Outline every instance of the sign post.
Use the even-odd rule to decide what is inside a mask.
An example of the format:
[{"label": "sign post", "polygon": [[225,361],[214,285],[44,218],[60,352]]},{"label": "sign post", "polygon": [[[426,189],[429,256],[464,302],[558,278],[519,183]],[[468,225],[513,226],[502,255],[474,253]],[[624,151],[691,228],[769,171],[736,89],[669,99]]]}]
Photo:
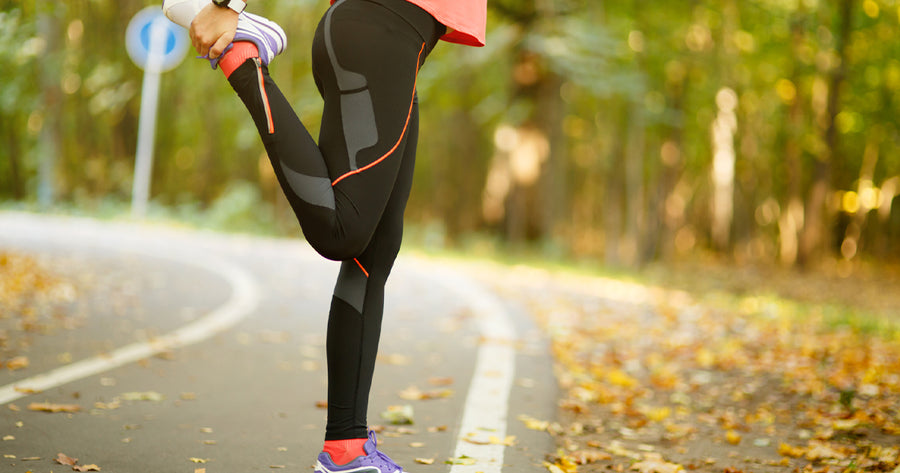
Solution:
[{"label": "sign post", "polygon": [[132,199],[132,215],[137,218],[145,217],[149,197],[160,82],[161,73],[172,69],[180,63],[189,48],[185,30],[169,21],[158,7],[150,6],[138,12],[129,24],[126,33],[126,46],[129,54],[136,65],[144,70],[141,99]]}]

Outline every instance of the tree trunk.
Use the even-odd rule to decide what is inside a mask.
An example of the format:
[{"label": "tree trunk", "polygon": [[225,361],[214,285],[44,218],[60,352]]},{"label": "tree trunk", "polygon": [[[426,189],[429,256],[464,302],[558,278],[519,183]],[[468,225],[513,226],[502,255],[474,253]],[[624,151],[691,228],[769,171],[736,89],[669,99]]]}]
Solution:
[{"label": "tree trunk", "polygon": [[[787,187],[785,200],[782,204],[778,222],[779,240],[779,260],[786,266],[793,266],[798,259],[799,239],[799,232],[803,225],[804,216],[801,186],[802,180],[802,149],[801,142],[803,134],[803,108],[804,98],[799,87],[801,74],[798,64],[799,60],[795,58],[791,79],[794,89],[794,97],[788,113],[784,159],[786,171],[786,183]],[[803,45],[803,23],[806,15],[801,1],[800,5],[792,20],[792,49],[794,57],[797,58]]]},{"label": "tree trunk", "polygon": [[832,162],[838,157],[838,135],[835,118],[840,111],[840,91],[845,80],[848,57],[848,46],[855,0],[841,0],[838,17],[840,22],[839,33],[836,37],[836,48],[840,64],[832,70],[829,78],[825,129],[823,135],[825,147],[814,163],[812,184],[807,198],[804,227],[801,236],[798,262],[801,267],[807,267],[818,257],[822,256],[825,250],[830,247],[830,232],[832,216],[828,208],[828,197],[831,191]]}]

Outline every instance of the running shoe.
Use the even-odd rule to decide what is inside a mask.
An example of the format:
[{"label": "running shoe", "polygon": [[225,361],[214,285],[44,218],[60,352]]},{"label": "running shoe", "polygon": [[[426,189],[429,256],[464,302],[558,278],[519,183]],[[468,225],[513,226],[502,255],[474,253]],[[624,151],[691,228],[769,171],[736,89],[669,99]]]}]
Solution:
[{"label": "running shoe", "polygon": [[276,56],[282,53],[286,47],[287,43],[287,38],[285,32],[279,25],[272,21],[263,17],[245,11],[239,15],[238,23],[236,33],[232,42],[243,41],[249,41],[254,43],[258,48],[261,62],[266,66]]},{"label": "running shoe", "polygon": [[338,466],[333,463],[329,454],[325,452],[318,454],[318,461],[315,469],[315,473],[347,473],[351,472],[356,473],[404,473],[403,469],[399,466],[385,454],[377,450],[377,443],[376,436],[374,431],[369,431],[368,438],[363,447],[367,455],[358,457],[349,463],[345,465]]},{"label": "running shoe", "polygon": [[[276,23],[263,17],[244,11],[239,15],[236,33],[233,42],[240,41],[250,41],[257,46],[262,64],[267,65],[277,55],[285,50],[287,43],[287,38],[283,29]],[[189,30],[192,21],[201,10],[211,3],[211,0],[165,0],[163,4],[164,14],[173,22]],[[203,58],[208,59],[213,69],[217,67],[219,57],[214,59],[203,56]],[[222,53],[229,51],[234,44],[229,44]]]}]

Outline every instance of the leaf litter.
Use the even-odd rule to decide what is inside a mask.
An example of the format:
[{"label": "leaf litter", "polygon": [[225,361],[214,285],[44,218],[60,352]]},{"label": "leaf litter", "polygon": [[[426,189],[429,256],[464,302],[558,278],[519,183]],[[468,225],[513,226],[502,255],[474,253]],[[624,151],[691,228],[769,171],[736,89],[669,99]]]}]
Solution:
[{"label": "leaf litter", "polygon": [[556,437],[561,450],[548,458],[547,469],[556,472],[624,470],[665,473],[687,470],[718,472],[814,472],[873,471],[900,472],[900,340],[896,333],[869,333],[830,325],[823,310],[798,317],[793,306],[747,296],[734,305],[698,302],[688,293],[605,279],[552,274],[538,270],[505,271],[501,287],[487,270],[480,274],[502,294],[524,301],[550,339],[561,396],[558,423],[521,415],[517,418],[529,429],[546,431]]}]

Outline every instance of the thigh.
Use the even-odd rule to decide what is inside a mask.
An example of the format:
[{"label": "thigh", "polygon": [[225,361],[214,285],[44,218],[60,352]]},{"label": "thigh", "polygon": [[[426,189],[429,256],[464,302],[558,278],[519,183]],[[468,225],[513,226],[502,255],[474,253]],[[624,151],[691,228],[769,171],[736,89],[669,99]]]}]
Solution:
[{"label": "thigh", "polygon": [[371,235],[378,223],[392,193],[411,135],[415,135],[413,115],[417,73],[427,53],[424,41],[412,27],[395,13],[375,3],[362,0],[345,0],[334,4],[320,23],[313,44],[314,72],[325,102],[320,130],[319,147],[325,160],[334,189],[336,209],[345,232]]}]

